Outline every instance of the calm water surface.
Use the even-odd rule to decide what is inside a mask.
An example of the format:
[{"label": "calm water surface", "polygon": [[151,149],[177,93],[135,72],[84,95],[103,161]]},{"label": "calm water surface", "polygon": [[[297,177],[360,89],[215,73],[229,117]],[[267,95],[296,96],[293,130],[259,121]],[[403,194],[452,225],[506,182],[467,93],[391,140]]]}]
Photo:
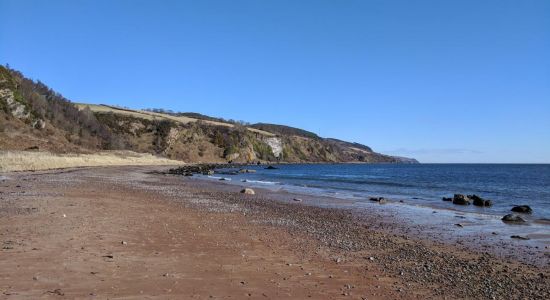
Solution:
[{"label": "calm water surface", "polygon": [[[278,165],[278,170],[268,170],[261,166],[253,166],[248,169],[255,169],[257,173],[230,176],[222,175],[235,183],[287,190],[293,192],[327,196],[365,201],[372,196],[382,196],[397,200],[405,200],[406,204],[456,209],[467,212],[501,215],[509,212],[513,205],[530,205],[534,211],[533,218],[550,219],[550,165],[546,164],[380,164],[305,164],[303,165]],[[458,206],[441,200],[442,197],[452,197],[453,193],[474,194],[493,200],[494,206],[487,209],[473,206]]]}]

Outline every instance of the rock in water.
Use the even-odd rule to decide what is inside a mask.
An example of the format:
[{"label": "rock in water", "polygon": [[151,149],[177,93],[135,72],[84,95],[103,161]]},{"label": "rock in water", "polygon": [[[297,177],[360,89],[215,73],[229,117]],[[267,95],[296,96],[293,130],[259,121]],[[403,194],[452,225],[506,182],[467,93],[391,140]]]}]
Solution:
[{"label": "rock in water", "polygon": [[246,189],[241,190],[241,193],[249,195],[255,195],[255,191],[254,190],[249,188],[244,188]]},{"label": "rock in water", "polygon": [[270,165],[271,166],[266,167],[265,169],[271,170],[275,169],[279,169],[275,167]]},{"label": "rock in water", "polygon": [[522,218],[516,215],[512,214],[506,214],[501,220],[505,222],[523,223],[526,221]]},{"label": "rock in water", "polygon": [[447,201],[448,202],[453,201],[453,198],[448,197],[444,197],[443,196],[442,201]]},{"label": "rock in water", "polygon": [[386,203],[386,199],[383,197],[372,197],[368,199],[371,201],[373,201],[381,203]]},{"label": "rock in water", "polygon": [[478,206],[484,207],[485,206],[492,206],[492,201],[490,200],[484,199],[476,195],[468,195],[467,198],[471,200],[473,200],[473,205]]},{"label": "rock in water", "polygon": [[523,205],[519,206],[515,206],[510,210],[514,212],[525,213],[531,214],[532,213],[532,209],[527,205]]},{"label": "rock in water", "polygon": [[469,195],[466,197],[470,200],[472,200],[474,205],[477,206],[484,206],[485,202],[482,198],[476,195]]},{"label": "rock in water", "polygon": [[461,194],[455,194],[453,198],[453,204],[462,205],[470,205],[470,201],[465,195]]}]

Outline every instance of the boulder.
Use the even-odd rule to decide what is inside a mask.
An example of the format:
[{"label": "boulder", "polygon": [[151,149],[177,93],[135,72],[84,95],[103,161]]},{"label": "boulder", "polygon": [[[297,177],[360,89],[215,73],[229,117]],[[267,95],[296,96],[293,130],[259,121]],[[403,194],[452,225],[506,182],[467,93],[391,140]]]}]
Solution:
[{"label": "boulder", "polygon": [[46,125],[45,121],[41,119],[36,119],[36,120],[32,122],[32,127],[36,129],[44,129]]},{"label": "boulder", "polygon": [[485,205],[485,201],[482,199],[474,199],[473,201],[473,205],[478,206],[484,207],[483,206]]},{"label": "boulder", "polygon": [[277,169],[279,169],[273,166],[269,165],[269,166],[264,169],[266,169],[270,170]]},{"label": "boulder", "polygon": [[514,206],[511,210],[511,211],[521,213],[525,213],[530,214],[532,213],[532,209],[527,205],[523,205],[519,206]]},{"label": "boulder", "polygon": [[501,220],[505,222],[522,223],[526,222],[525,221],[524,219],[516,215],[512,214],[506,214]]},{"label": "boulder", "polygon": [[381,203],[386,203],[386,199],[383,197],[372,197],[368,199],[371,201],[373,201]]},{"label": "boulder", "polygon": [[467,199],[468,198],[473,201],[479,200],[483,200],[482,198],[474,194],[472,195],[467,195]]},{"label": "boulder", "polygon": [[244,188],[246,189],[242,189],[241,192],[241,193],[249,195],[255,195],[255,191],[254,190],[249,188]]},{"label": "boulder", "polygon": [[469,205],[471,204],[469,198],[462,194],[455,194],[453,198],[453,204],[460,205]]},{"label": "boulder", "polygon": [[446,201],[449,202],[453,201],[453,198],[449,197],[444,197],[443,196],[442,201]]},{"label": "boulder", "polygon": [[484,205],[484,206],[489,207],[493,205],[492,200],[485,200]]}]

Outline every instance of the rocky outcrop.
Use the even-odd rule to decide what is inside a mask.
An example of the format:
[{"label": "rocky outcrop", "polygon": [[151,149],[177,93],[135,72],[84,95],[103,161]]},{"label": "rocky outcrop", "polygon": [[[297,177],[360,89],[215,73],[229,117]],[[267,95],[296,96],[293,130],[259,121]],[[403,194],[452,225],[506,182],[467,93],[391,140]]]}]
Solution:
[{"label": "rocky outcrop", "polygon": [[281,155],[283,148],[281,139],[276,137],[269,137],[271,138],[267,138],[265,141],[271,148],[273,154],[275,158],[279,158]]},{"label": "rocky outcrop", "polygon": [[484,199],[474,194],[475,195],[468,195],[467,198],[473,201],[473,205],[483,207],[488,207],[492,206],[492,201],[487,199]]},{"label": "rocky outcrop", "polygon": [[369,200],[375,202],[377,202],[381,204],[385,203],[388,201],[383,197],[370,197]]},{"label": "rocky outcrop", "polygon": [[6,102],[6,107],[13,117],[23,120],[30,119],[30,114],[28,110],[24,104],[19,102],[15,100],[15,96],[13,91],[7,88],[3,88],[5,89],[0,89],[0,101]]},{"label": "rocky outcrop", "polygon": [[452,203],[458,205],[469,205],[471,204],[470,199],[466,196],[462,194],[455,194],[453,198],[453,199]]},{"label": "rocky outcrop", "polygon": [[32,127],[36,129],[44,129],[46,125],[46,122],[44,120],[40,119],[37,119],[32,122]]},{"label": "rocky outcrop", "polygon": [[520,206],[514,206],[511,210],[511,211],[521,213],[531,214],[533,211],[530,206],[526,205],[522,205]]},{"label": "rocky outcrop", "polygon": [[445,201],[452,201],[453,204],[460,205],[469,205],[473,203],[473,205],[483,207],[488,207],[493,205],[492,201],[487,199],[484,199],[479,196],[475,195],[470,195],[456,194],[451,198],[443,197],[442,200]]},{"label": "rocky outcrop", "polygon": [[503,222],[514,223],[525,223],[525,220],[519,216],[512,214],[507,214],[501,219]]}]

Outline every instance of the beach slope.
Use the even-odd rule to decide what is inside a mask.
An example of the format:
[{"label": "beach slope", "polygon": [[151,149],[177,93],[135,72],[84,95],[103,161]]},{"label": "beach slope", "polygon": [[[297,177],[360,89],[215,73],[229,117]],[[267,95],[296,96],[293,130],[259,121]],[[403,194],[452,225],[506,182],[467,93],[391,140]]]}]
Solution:
[{"label": "beach slope", "polygon": [[230,187],[225,191],[210,189],[194,180],[160,174],[161,167],[134,167],[84,168],[36,172],[4,173],[1,179],[0,210],[0,299],[81,298],[229,299],[304,299],[403,299],[448,298],[515,298],[544,299],[549,293],[548,266],[533,266],[517,262],[508,262],[486,253],[475,253],[393,235],[380,229],[374,230],[357,221],[345,210],[326,209],[264,200],[260,192],[255,195],[240,194],[238,187]]}]

